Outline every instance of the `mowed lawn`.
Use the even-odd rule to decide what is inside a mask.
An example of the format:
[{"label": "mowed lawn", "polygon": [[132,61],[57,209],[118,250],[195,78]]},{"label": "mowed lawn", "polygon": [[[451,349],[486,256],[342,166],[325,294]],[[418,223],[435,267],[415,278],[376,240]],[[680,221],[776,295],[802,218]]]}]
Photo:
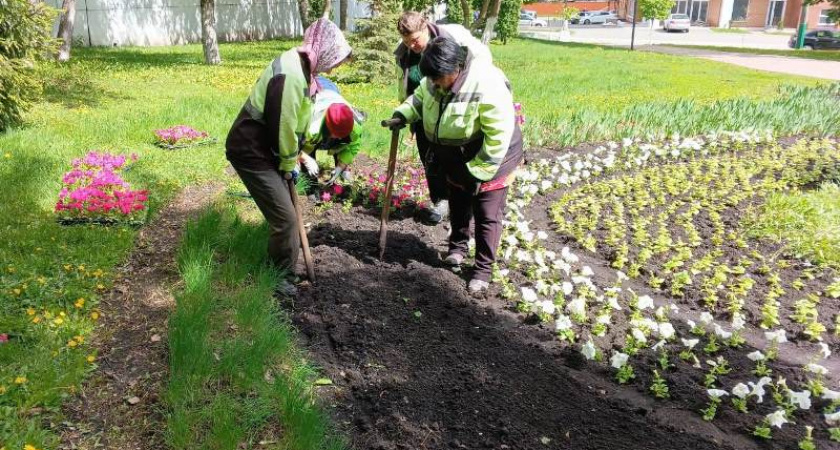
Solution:
[{"label": "mowed lawn", "polygon": [[[0,333],[8,334],[11,343],[0,345],[0,447],[17,450],[27,444],[40,448],[55,448],[57,432],[49,428],[63,400],[74,395],[86,373],[96,369],[97,354],[88,344],[97,320],[107,320],[98,309],[99,295],[110,288],[113,267],[131,250],[137,231],[131,228],[86,226],[62,227],[56,223],[53,211],[63,175],[72,160],[94,149],[140,157],[125,175],[135,188],[150,189],[152,214],[185,185],[223,179],[225,134],[258,74],[275,55],[295,44],[292,40],[222,45],[223,66],[203,66],[201,47],[75,49],[71,63],[59,66],[48,64],[41,68],[46,94],[27,115],[25,125],[0,135],[0,231]],[[732,112],[775,99],[781,84],[812,85],[813,81],[757,72],[731,66],[671,56],[579,45],[562,45],[515,39],[506,46],[493,46],[494,57],[513,83],[516,100],[523,103],[528,120],[525,131],[530,143],[552,145],[622,137],[610,131],[623,113],[635,124],[622,129],[624,134],[664,129],[660,117],[687,117],[696,109],[710,108],[722,100]],[[380,119],[389,117],[397,97],[394,86],[358,85],[341,86],[346,97],[369,114],[364,149],[369,155],[382,156],[387,150],[388,133],[377,126]],[[166,151],[152,146],[152,130],[183,123],[206,131],[220,140],[218,144],[186,150]],[[692,123],[690,130],[716,126],[720,116],[705,115],[702,124]],[[779,128],[784,131],[817,129],[821,124],[806,118],[798,128]],[[815,108],[806,95],[803,108]],[[671,114],[672,104],[682,115]]]}]

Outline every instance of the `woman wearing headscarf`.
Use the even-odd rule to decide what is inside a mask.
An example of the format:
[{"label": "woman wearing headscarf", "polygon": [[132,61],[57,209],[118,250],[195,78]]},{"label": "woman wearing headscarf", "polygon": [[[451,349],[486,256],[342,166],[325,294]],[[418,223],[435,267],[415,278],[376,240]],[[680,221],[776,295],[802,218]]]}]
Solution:
[{"label": "woman wearing headscarf", "polygon": [[283,53],[266,67],[253,87],[249,96],[229,132],[226,143],[226,155],[268,223],[270,229],[268,253],[273,264],[287,275],[287,280],[278,287],[278,294],[295,295],[293,280],[300,244],[294,210],[287,181],[296,181],[298,173],[296,169],[299,137],[305,131],[310,119],[313,99],[319,89],[317,74],[328,73],[349,58],[351,49],[339,28],[329,20],[321,18],[314,23],[304,32],[303,45]]},{"label": "woman wearing headscarf", "polygon": [[502,72],[488,61],[468,59],[466,49],[454,40],[438,36],[428,43],[419,64],[419,69],[424,77],[415,91],[393,114],[402,124],[422,121],[422,130],[448,184],[451,228],[448,254],[444,261],[451,266],[460,266],[468,250],[470,220],[474,217],[476,246],[475,269],[468,286],[471,293],[479,293],[487,289],[502,229],[502,217],[509,184],[512,180],[514,171],[524,156],[521,133],[516,121],[512,96],[506,78]]}]

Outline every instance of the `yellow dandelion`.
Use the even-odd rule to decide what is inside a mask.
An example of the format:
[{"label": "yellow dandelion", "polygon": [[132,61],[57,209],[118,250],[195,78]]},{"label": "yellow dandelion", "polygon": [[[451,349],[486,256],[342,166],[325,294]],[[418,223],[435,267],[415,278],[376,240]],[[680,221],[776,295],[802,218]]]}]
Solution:
[{"label": "yellow dandelion", "polygon": [[102,284],[97,284],[96,287],[98,290],[104,290],[105,288],[106,287]]},{"label": "yellow dandelion", "polygon": [[72,339],[68,341],[67,346],[71,348],[75,348],[78,344],[78,343],[76,340]]},{"label": "yellow dandelion", "polygon": [[6,152],[4,155],[6,159],[11,158],[12,154],[11,156],[11,153]]},{"label": "yellow dandelion", "polygon": [[19,295],[21,294],[21,290],[19,288],[15,288],[14,290],[13,288],[13,291],[15,295]]},{"label": "yellow dandelion", "polygon": [[23,376],[19,376],[14,379],[14,383],[19,385],[23,384],[27,382],[27,378]]},{"label": "yellow dandelion", "polygon": [[87,362],[91,363],[95,362],[95,358],[96,359],[94,355],[88,355],[86,359],[87,359]]},{"label": "yellow dandelion", "polygon": [[83,308],[85,303],[85,299],[83,298],[78,298],[74,304],[74,306],[77,308]]},{"label": "yellow dandelion", "polygon": [[85,265],[79,265],[78,267],[78,271],[83,272],[85,271]]},{"label": "yellow dandelion", "polygon": [[100,269],[98,269],[92,273],[96,277],[100,277],[105,273]]},{"label": "yellow dandelion", "polygon": [[59,325],[63,324],[64,320],[63,318],[59,317],[55,319],[54,318],[53,322],[55,325]]},{"label": "yellow dandelion", "polygon": [[35,315],[36,312],[35,309],[34,309],[30,307],[26,311],[27,315],[31,316]]},{"label": "yellow dandelion", "polygon": [[51,312],[47,311],[44,312],[44,317],[48,319],[51,319],[53,316]]},{"label": "yellow dandelion", "polygon": [[10,273],[15,273],[16,271],[15,267],[13,266],[7,266],[7,271]]},{"label": "yellow dandelion", "polygon": [[32,322],[36,324],[40,322],[41,320],[41,318],[37,316],[35,317],[33,317]]},{"label": "yellow dandelion", "polygon": [[71,271],[73,268],[73,266],[69,264],[66,264],[62,267],[66,270],[64,271]]},{"label": "yellow dandelion", "polygon": [[66,317],[66,313],[64,311],[60,311],[62,312],[59,312],[59,316],[62,317]]},{"label": "yellow dandelion", "polygon": [[47,281],[45,277],[42,276],[37,279],[38,282],[42,285],[46,284]]},{"label": "yellow dandelion", "polygon": [[36,447],[30,444],[26,444],[23,449],[24,450],[39,450]]},{"label": "yellow dandelion", "polygon": [[6,390],[6,387],[2,385],[0,385],[0,395],[1,395],[5,394]]},{"label": "yellow dandelion", "polygon": [[100,314],[98,311],[95,311],[91,312],[91,318],[95,321],[99,319],[100,318]]},{"label": "yellow dandelion", "polygon": [[74,336],[73,340],[74,339],[80,343],[83,343],[84,341],[84,336],[80,335],[76,335],[78,336]]}]

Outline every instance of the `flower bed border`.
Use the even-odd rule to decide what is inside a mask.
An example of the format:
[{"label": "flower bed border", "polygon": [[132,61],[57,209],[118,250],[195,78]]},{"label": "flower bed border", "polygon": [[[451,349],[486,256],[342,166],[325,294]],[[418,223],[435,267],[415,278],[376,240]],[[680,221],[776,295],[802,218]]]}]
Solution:
[{"label": "flower bed border", "polygon": [[214,137],[208,137],[208,138],[192,141],[188,143],[184,144],[168,144],[161,142],[155,142],[154,145],[160,148],[169,150],[182,149],[205,145],[213,144],[219,141]]}]

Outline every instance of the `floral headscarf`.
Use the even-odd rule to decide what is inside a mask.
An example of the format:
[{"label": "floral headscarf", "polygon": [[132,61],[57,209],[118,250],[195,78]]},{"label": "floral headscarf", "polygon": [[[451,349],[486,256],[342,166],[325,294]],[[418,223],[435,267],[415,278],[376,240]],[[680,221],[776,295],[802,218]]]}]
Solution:
[{"label": "floral headscarf", "polygon": [[298,51],[307,56],[310,64],[310,73],[312,81],[310,85],[310,95],[314,95],[319,91],[315,75],[330,70],[346,59],[351,54],[351,49],[339,27],[332,22],[325,18],[320,18],[306,29],[303,39],[303,45],[298,47]]}]

